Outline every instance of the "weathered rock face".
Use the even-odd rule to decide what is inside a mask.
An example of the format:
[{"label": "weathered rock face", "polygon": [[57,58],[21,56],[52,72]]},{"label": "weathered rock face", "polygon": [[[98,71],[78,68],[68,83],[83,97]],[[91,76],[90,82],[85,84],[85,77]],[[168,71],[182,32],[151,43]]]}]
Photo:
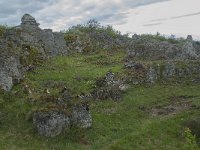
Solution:
[{"label": "weathered rock face", "polygon": [[40,111],[34,113],[33,118],[33,123],[37,130],[40,135],[47,137],[54,137],[60,135],[66,129],[71,127],[72,126],[77,127],[83,129],[90,128],[92,125],[92,117],[90,111],[85,108],[86,107],[79,105],[81,106],[75,106],[70,114],[69,112],[68,114],[58,110]]},{"label": "weathered rock face", "polygon": [[[27,69],[28,66],[32,66],[37,64],[37,61],[40,61],[44,59],[48,56],[64,55],[68,55],[68,48],[65,41],[64,37],[64,33],[57,32],[53,32],[49,29],[45,29],[43,30],[39,28],[39,23],[35,19],[35,18],[28,14],[25,14],[21,20],[21,25],[12,28],[5,32],[3,36],[0,40],[0,67],[1,65],[0,72],[0,87],[5,90],[9,91],[13,85],[13,80],[15,84],[15,82],[20,80]],[[27,61],[32,59],[32,62]],[[36,52],[38,56],[35,56]]]},{"label": "weathered rock face", "polygon": [[[191,81],[194,81],[200,77],[200,62],[198,61],[194,61],[186,60],[184,61],[163,61],[147,63],[142,64],[142,63],[133,62],[129,63],[125,63],[125,65],[124,78],[125,82],[132,84],[139,84],[148,83],[153,84],[157,82],[158,81],[175,81],[180,82],[189,81],[188,78]],[[140,64],[141,65],[136,65],[136,64]]]},{"label": "weathered rock face", "polygon": [[0,88],[6,91],[9,91],[12,87],[14,83],[18,83],[22,77],[22,69],[19,60],[16,56],[14,56],[7,51],[8,52],[2,52],[0,56]]},{"label": "weathered rock face", "polygon": [[34,45],[41,51],[48,55],[53,56],[65,54],[65,55],[68,54],[68,47],[66,46],[66,42],[64,38],[64,33],[58,32],[52,32],[52,30],[50,29],[45,29],[43,30],[39,28],[39,23],[36,22],[35,18],[34,18],[28,14],[25,14],[22,18],[22,22],[20,26],[15,27],[16,30],[20,30],[20,35],[19,35],[23,42],[25,42],[25,43],[33,46]]},{"label": "weathered rock face", "polygon": [[173,77],[171,76],[175,75],[176,72],[175,71],[176,67],[175,69],[175,64],[172,62],[167,62],[165,66],[164,67],[163,73],[163,77],[168,78],[169,77]]},{"label": "weathered rock face", "polygon": [[73,108],[73,112],[72,113],[71,118],[73,125],[74,125],[80,128],[90,128],[92,125],[92,118],[91,114],[87,108],[83,106],[77,106]]},{"label": "weathered rock face", "polygon": [[194,46],[193,39],[191,35],[188,35],[188,36],[184,45],[183,46],[183,52],[181,56],[183,59],[197,59],[198,57],[196,50]]},{"label": "weathered rock face", "polygon": [[123,100],[122,99],[122,93],[127,90],[128,86],[124,84],[122,80],[117,79],[117,77],[112,71],[108,71],[105,77],[101,78],[96,81],[96,85],[95,89],[91,93],[94,99],[100,100],[104,100],[111,99],[115,101]]},{"label": "weathered rock face", "polygon": [[30,15],[28,14],[24,14],[21,20],[21,25],[28,25],[39,26],[39,23],[36,22],[35,18],[34,18]]},{"label": "weathered rock face", "polygon": [[158,75],[156,71],[156,70],[151,67],[150,67],[147,73],[147,82],[153,84],[155,83],[158,77]]},{"label": "weathered rock face", "polygon": [[[132,50],[128,51],[128,56],[126,57],[126,61],[124,67],[129,74],[124,76],[126,76],[126,81],[133,84],[148,83],[154,83],[158,80],[169,80],[173,79],[177,82],[183,78],[188,77],[196,78],[199,74],[199,62],[198,60],[200,52],[200,43],[193,41],[192,36],[189,35],[186,40],[182,39],[177,40],[171,39],[167,39],[157,36],[158,37],[152,36],[141,36],[135,35],[132,37],[134,45]],[[143,64],[136,63],[141,61]]]},{"label": "weathered rock face", "polygon": [[[92,125],[92,116],[89,110],[89,107],[87,101],[80,99],[78,99],[77,98],[75,103],[73,100],[74,100],[66,88],[64,88],[60,93],[60,97],[57,98],[53,96],[47,95],[42,96],[40,100],[45,101],[45,100],[50,101],[51,101],[51,103],[49,107],[42,108],[34,112],[33,119],[34,126],[35,126],[39,134],[44,136],[47,137],[54,137],[62,133],[65,129],[69,129],[72,127],[76,127],[82,129],[90,128]],[[46,105],[48,106],[48,102],[46,102]]]},{"label": "weathered rock face", "polygon": [[48,137],[54,137],[62,133],[64,129],[70,125],[70,121],[69,117],[66,116],[62,113],[54,111],[49,111],[47,112],[38,112],[34,113],[33,120],[33,122],[36,127],[39,134]]},{"label": "weathered rock face", "polygon": [[133,59],[150,60],[186,60],[184,59],[194,60],[198,58],[199,53],[200,45],[194,42],[191,35],[188,36],[186,40],[180,39],[181,40],[169,39],[168,40],[161,37],[149,36],[145,36],[133,35],[132,40],[132,44],[131,48],[128,52],[128,57],[132,58]]}]

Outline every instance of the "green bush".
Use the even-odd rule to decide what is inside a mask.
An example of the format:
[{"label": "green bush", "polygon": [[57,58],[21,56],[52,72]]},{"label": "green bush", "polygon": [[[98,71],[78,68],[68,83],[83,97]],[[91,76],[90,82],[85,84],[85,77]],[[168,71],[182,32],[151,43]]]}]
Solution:
[{"label": "green bush", "polygon": [[66,34],[73,33],[81,32],[86,33],[94,32],[99,33],[105,33],[111,36],[112,37],[118,37],[116,36],[121,35],[120,31],[118,31],[114,29],[113,28],[113,27],[109,25],[107,26],[102,26],[98,21],[94,19],[90,19],[86,24],[79,24],[75,26],[70,27],[67,31],[66,29]]},{"label": "green bush", "polygon": [[0,25],[0,39],[9,27],[5,25]]},{"label": "green bush", "polygon": [[185,128],[185,137],[186,139],[185,148],[189,150],[199,150],[199,148],[196,141],[196,136],[192,134],[190,129],[189,128]]}]

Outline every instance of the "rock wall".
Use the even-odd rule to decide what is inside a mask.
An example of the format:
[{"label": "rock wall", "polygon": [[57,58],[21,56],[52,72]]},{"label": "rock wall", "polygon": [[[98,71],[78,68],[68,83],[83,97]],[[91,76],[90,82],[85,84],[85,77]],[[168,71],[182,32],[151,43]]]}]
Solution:
[{"label": "rock wall", "polygon": [[[148,83],[153,84],[157,82],[166,82],[170,81],[175,82],[195,82],[200,79],[200,61],[196,60],[197,61],[192,60],[188,60],[182,61],[184,60],[174,61],[169,61],[165,60],[163,61],[153,61],[148,63],[148,62],[130,62],[125,64],[124,79],[125,82],[133,84],[139,84]],[[141,67],[136,67],[139,66]]]},{"label": "rock wall", "polygon": [[132,59],[139,60],[150,60],[148,61],[157,60],[183,60],[187,59],[191,60],[195,60],[199,58],[200,53],[199,48],[200,50],[200,46],[197,42],[193,41],[192,37],[190,34],[185,41],[185,39],[167,39],[163,37],[159,36],[144,35],[138,36],[140,35],[134,35],[132,38],[132,46],[128,51],[128,57]]}]

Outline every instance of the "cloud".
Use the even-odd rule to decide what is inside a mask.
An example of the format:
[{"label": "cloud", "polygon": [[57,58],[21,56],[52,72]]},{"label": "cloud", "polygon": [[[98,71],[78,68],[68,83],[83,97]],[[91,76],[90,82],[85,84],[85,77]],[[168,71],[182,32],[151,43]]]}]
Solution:
[{"label": "cloud", "polygon": [[163,24],[160,22],[158,23],[145,24],[142,26],[147,26],[145,27],[150,26],[155,26]]},{"label": "cloud", "polygon": [[175,16],[167,18],[163,18],[151,20],[151,22],[162,21],[164,21],[176,19],[188,17],[199,15],[200,15],[200,12],[195,12],[197,13],[184,14],[186,15]]},{"label": "cloud", "polygon": [[96,18],[96,19],[104,24],[123,24],[127,22],[128,10],[141,6],[159,2],[167,1],[169,0],[114,0],[110,1],[104,0],[36,0],[32,1],[22,0],[19,1],[13,0],[0,1],[1,10],[0,8],[0,24],[11,24],[15,25],[20,23],[20,19],[23,14],[29,13],[36,18],[43,28],[52,28],[56,30],[63,29],[68,27],[79,23],[83,23],[92,18]]}]

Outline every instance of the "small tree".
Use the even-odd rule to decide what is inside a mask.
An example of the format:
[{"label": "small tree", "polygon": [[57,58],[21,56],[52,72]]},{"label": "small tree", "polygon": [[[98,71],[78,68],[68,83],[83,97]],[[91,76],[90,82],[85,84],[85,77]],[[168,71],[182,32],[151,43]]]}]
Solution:
[{"label": "small tree", "polygon": [[95,29],[100,28],[100,24],[97,20],[93,19],[91,19],[87,22],[86,26],[90,28],[91,29]]}]

